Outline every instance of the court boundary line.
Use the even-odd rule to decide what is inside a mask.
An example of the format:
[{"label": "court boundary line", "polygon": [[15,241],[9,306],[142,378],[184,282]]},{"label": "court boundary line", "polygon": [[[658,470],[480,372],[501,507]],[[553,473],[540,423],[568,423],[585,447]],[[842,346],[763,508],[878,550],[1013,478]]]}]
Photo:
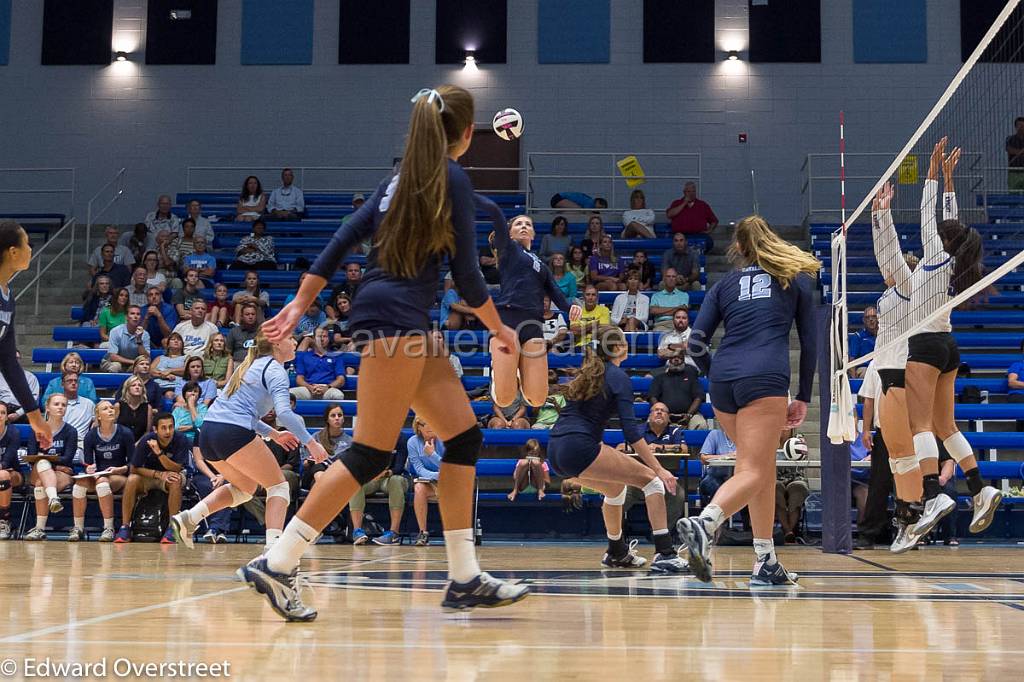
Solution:
[{"label": "court boundary line", "polygon": [[849,558],[880,569],[893,573],[901,573],[898,569],[887,566],[878,562],[871,561],[871,560],[855,555],[852,553],[845,555]]}]

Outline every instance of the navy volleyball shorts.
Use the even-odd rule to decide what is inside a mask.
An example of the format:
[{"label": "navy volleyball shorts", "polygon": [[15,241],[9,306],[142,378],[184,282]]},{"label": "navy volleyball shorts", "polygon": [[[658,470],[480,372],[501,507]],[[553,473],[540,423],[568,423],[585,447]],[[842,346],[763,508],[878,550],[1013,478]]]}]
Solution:
[{"label": "navy volleyball shorts", "polygon": [[258,435],[251,429],[235,425],[206,421],[201,428],[199,438],[199,445],[205,460],[212,461],[221,461],[225,460],[253,441]]},{"label": "navy volleyball shorts", "polygon": [[711,382],[709,388],[712,405],[715,410],[733,414],[757,399],[768,397],[789,397],[789,378],[781,375],[773,374],[766,374],[737,379],[732,381]]},{"label": "navy volleyball shorts", "polygon": [[883,396],[887,393],[890,388],[896,388],[905,389],[905,369],[879,369],[878,372],[881,384]]},{"label": "navy volleyball shorts", "polygon": [[519,343],[523,344],[532,339],[543,339],[543,323],[537,320],[535,316],[523,310],[501,306],[498,310],[499,316],[503,324],[508,326],[517,332]]},{"label": "navy volleyball shorts", "polygon": [[936,368],[942,373],[958,370],[960,365],[960,352],[956,341],[950,332],[927,332],[911,336],[908,342],[908,362],[912,361],[927,364]]},{"label": "navy volleyball shorts", "polygon": [[550,435],[546,453],[549,465],[556,474],[562,477],[577,477],[593,463],[600,453],[601,443],[594,441],[591,437],[579,434]]}]

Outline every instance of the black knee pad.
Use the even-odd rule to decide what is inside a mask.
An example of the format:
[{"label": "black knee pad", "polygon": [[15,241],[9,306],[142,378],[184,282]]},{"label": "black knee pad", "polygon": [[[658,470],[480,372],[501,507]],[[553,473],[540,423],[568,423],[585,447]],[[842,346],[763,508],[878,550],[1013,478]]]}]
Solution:
[{"label": "black knee pad", "polygon": [[0,491],[3,491],[11,489],[11,483],[9,479],[5,479],[5,480],[0,481]]},{"label": "black knee pad", "polygon": [[478,425],[474,425],[473,427],[449,440],[444,442],[445,451],[442,457],[442,462],[452,464],[475,467],[483,441],[483,435]]},{"label": "black knee pad", "polygon": [[391,451],[378,450],[359,443],[353,443],[351,447],[342,453],[339,458],[360,485],[364,485],[373,480],[390,465],[392,455]]}]

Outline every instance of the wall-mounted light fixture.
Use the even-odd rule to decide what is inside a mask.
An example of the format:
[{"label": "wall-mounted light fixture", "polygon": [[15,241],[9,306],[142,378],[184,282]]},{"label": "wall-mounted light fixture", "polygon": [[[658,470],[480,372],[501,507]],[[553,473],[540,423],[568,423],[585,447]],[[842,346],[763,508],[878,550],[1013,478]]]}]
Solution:
[{"label": "wall-mounted light fixture", "polygon": [[471,50],[467,50],[466,52],[464,64],[464,70],[473,71],[477,70],[477,64],[475,56],[475,52]]},{"label": "wall-mounted light fixture", "polygon": [[117,51],[115,54],[115,62],[124,62],[128,60],[128,54],[124,51]]},{"label": "wall-mounted light fixture", "polygon": [[739,50],[729,50],[727,53],[727,61],[735,61],[739,60]]}]

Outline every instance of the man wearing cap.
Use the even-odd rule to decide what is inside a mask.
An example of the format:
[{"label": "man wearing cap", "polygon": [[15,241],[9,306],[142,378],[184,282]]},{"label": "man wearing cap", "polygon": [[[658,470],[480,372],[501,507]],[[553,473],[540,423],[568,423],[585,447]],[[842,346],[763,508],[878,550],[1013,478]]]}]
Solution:
[{"label": "man wearing cap", "polygon": [[[354,193],[352,200],[352,211],[342,218],[342,224],[348,221],[357,210],[362,207],[365,202],[365,195],[362,193]],[[368,239],[361,242],[351,251],[356,254],[361,254],[365,255],[369,253],[372,247],[372,240]]]},{"label": "man wearing cap", "polygon": [[282,186],[274,190],[270,195],[266,209],[270,220],[287,221],[301,220],[305,211],[304,196],[302,190],[293,185],[294,179],[294,174],[291,168],[286,168],[281,172]]}]

